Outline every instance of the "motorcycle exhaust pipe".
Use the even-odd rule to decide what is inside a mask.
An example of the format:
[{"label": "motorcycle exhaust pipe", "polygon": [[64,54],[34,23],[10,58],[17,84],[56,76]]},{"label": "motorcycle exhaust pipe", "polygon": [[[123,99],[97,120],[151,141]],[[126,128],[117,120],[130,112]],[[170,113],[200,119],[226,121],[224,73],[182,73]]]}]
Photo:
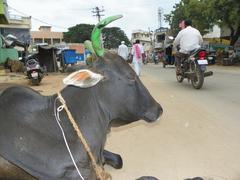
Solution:
[{"label": "motorcycle exhaust pipe", "polygon": [[213,74],[213,72],[211,71],[207,72],[205,72],[204,75],[204,77],[212,76]]}]

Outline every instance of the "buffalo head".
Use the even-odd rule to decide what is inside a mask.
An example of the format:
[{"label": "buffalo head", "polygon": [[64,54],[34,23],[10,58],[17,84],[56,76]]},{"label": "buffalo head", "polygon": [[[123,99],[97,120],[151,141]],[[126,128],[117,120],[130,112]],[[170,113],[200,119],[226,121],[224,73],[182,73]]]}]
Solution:
[{"label": "buffalo head", "polygon": [[[89,72],[86,71],[89,75],[88,82],[93,85],[77,85],[82,78],[77,78],[76,84],[72,83],[72,77],[77,76],[78,72],[75,72],[73,76],[72,74],[67,78],[71,85],[83,87],[84,86],[88,87],[96,84],[97,90],[97,95],[99,100],[99,104],[105,107],[103,108],[109,112],[109,117],[111,120],[114,119],[120,120],[127,123],[135,121],[141,119],[151,122],[157,120],[162,113],[162,107],[155,101],[131,67],[127,62],[115,53],[108,52],[104,54],[104,50],[101,47],[101,43],[100,39],[101,29],[109,23],[116,19],[120,18],[122,16],[113,16],[108,18],[96,25],[92,33],[92,43],[89,41],[85,43],[90,51],[91,51],[97,56],[97,60],[93,64]],[[86,75],[81,77],[86,78]],[[65,79],[65,83],[68,84]],[[82,71],[78,73],[82,73]],[[89,74],[93,73],[92,75]]]},{"label": "buffalo head", "polygon": [[92,70],[103,75],[103,80],[99,84],[100,88],[99,89],[99,93],[101,94],[101,98],[105,99],[105,102],[107,102],[107,106],[111,109],[112,119],[116,119],[121,120],[125,122],[130,122],[135,121],[139,119],[143,119],[149,122],[156,121],[162,112],[162,107],[155,101],[134,71],[126,61],[116,54],[108,53],[107,53],[93,64]]}]

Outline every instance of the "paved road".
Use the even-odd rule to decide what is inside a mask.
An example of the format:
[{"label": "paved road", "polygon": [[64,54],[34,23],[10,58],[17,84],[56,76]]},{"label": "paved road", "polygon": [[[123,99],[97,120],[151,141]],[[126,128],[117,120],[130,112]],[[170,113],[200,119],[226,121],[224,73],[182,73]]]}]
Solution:
[{"label": "paved road", "polygon": [[105,168],[112,174],[114,180],[132,180],[143,175],[151,175],[157,177],[162,180],[182,180],[186,178],[199,176],[209,180],[240,180],[240,98],[240,68],[228,67],[208,66],[215,74],[211,77],[206,78],[202,89],[196,90],[185,80],[181,84],[176,81],[173,67],[164,68],[160,65],[149,64],[143,67],[143,72],[141,78],[151,93],[164,108],[164,113],[160,122],[149,124],[142,121],[118,128],[113,128],[108,138],[107,145],[108,149],[121,154],[124,160],[124,168],[121,170],[115,170],[109,167]]}]

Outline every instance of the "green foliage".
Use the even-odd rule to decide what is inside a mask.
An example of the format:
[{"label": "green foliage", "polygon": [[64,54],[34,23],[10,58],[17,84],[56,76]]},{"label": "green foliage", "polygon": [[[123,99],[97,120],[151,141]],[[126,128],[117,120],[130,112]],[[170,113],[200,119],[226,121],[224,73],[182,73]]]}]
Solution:
[{"label": "green foliage", "polygon": [[[68,29],[68,32],[65,32],[64,35],[64,41],[68,42],[69,43],[84,43],[85,40],[90,40],[91,38],[91,33],[95,25],[85,24],[79,24],[75,26]],[[118,27],[109,27],[111,28],[105,27],[102,32],[104,48],[110,49],[112,48],[116,48],[120,45],[121,41],[125,41],[126,43],[126,45],[130,45],[130,42],[123,30],[122,30]]]},{"label": "green foliage", "polygon": [[86,40],[90,40],[91,36],[91,33],[95,25],[85,24],[79,24],[73,27],[70,27],[67,32],[64,33],[64,41],[66,41],[68,43],[82,43]]},{"label": "green foliage", "polygon": [[165,21],[169,22],[169,23],[174,34],[175,34],[180,30],[178,26],[178,25],[181,20],[187,19],[191,19],[194,27],[198,29],[201,33],[202,34],[206,34],[210,28],[211,29],[213,27],[212,18],[208,16],[207,12],[206,10],[208,5],[204,2],[201,0],[181,0],[180,3],[176,4],[175,3],[174,10],[169,14],[165,15]]},{"label": "green foliage", "polygon": [[122,30],[118,27],[110,27],[112,28],[107,28],[103,29],[103,43],[105,48],[109,49],[114,48],[118,48],[118,47],[121,43],[121,41],[125,41],[125,42],[127,46],[130,45],[130,42],[128,38],[124,32],[123,30]]},{"label": "green foliage", "polygon": [[209,2],[209,10],[212,9],[209,12],[210,15],[214,17],[215,21],[221,25],[225,25],[225,24],[234,26],[235,25],[239,25],[240,19],[240,15],[239,17],[240,11],[240,1],[238,0],[215,0],[207,1],[209,0],[204,0],[205,2]]},{"label": "green foliage", "polygon": [[209,0],[204,0],[206,4],[206,2],[208,2],[208,4],[209,16],[213,17],[214,20],[216,24],[217,24],[221,27],[228,27],[230,30],[230,34],[229,34],[231,42],[230,44],[233,45],[235,45],[234,44],[240,35],[240,1],[238,0],[212,0],[208,1]]},{"label": "green foliage", "polygon": [[179,30],[178,24],[180,20],[187,19],[191,19],[194,27],[196,27],[200,31],[202,35],[206,34],[212,28],[214,24],[218,24],[221,27],[228,27],[232,33],[230,35],[231,45],[235,43],[240,34],[240,0],[181,0],[179,3],[175,4],[174,9],[170,14],[165,15],[165,21],[169,23],[173,32],[175,35]]}]

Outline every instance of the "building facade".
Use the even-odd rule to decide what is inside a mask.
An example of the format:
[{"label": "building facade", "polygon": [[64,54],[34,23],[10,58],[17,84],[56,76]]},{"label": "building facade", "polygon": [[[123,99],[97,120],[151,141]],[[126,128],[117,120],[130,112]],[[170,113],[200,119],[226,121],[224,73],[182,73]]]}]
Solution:
[{"label": "building facade", "polygon": [[63,40],[63,33],[61,32],[55,32],[51,31],[51,26],[40,26],[39,29],[39,31],[31,31],[31,38],[32,44],[36,44],[47,43],[49,45],[53,45],[59,43],[61,43]]},{"label": "building facade", "polygon": [[8,36],[6,35],[10,34],[18,38],[18,40],[22,41],[26,43],[30,43],[30,39],[31,39],[30,35],[31,23],[31,17],[24,17],[16,15],[9,15],[9,17],[8,24],[0,24],[0,33],[4,36]]},{"label": "building facade", "polygon": [[152,33],[148,31],[140,30],[134,30],[133,32],[132,30],[131,41],[132,44],[138,39],[143,46],[144,46],[144,50],[147,51],[151,51],[152,49],[152,45],[153,41],[152,37]]},{"label": "building facade", "polygon": [[154,31],[154,38],[153,42],[154,46],[154,49],[160,50],[164,49],[164,45],[169,33],[169,29],[164,27],[161,27],[159,28]]},{"label": "building facade", "polygon": [[[13,15],[9,15],[8,22],[7,24],[0,24],[0,34],[4,37],[5,37],[10,34],[14,36],[20,41],[24,42],[25,43],[30,43],[30,37],[31,21],[31,17],[25,17]],[[2,42],[0,40],[0,63],[3,63],[9,58],[13,60],[18,60],[18,59],[20,52],[24,50],[24,47],[19,47],[21,48],[16,47],[12,48],[6,48],[4,47]]]}]

